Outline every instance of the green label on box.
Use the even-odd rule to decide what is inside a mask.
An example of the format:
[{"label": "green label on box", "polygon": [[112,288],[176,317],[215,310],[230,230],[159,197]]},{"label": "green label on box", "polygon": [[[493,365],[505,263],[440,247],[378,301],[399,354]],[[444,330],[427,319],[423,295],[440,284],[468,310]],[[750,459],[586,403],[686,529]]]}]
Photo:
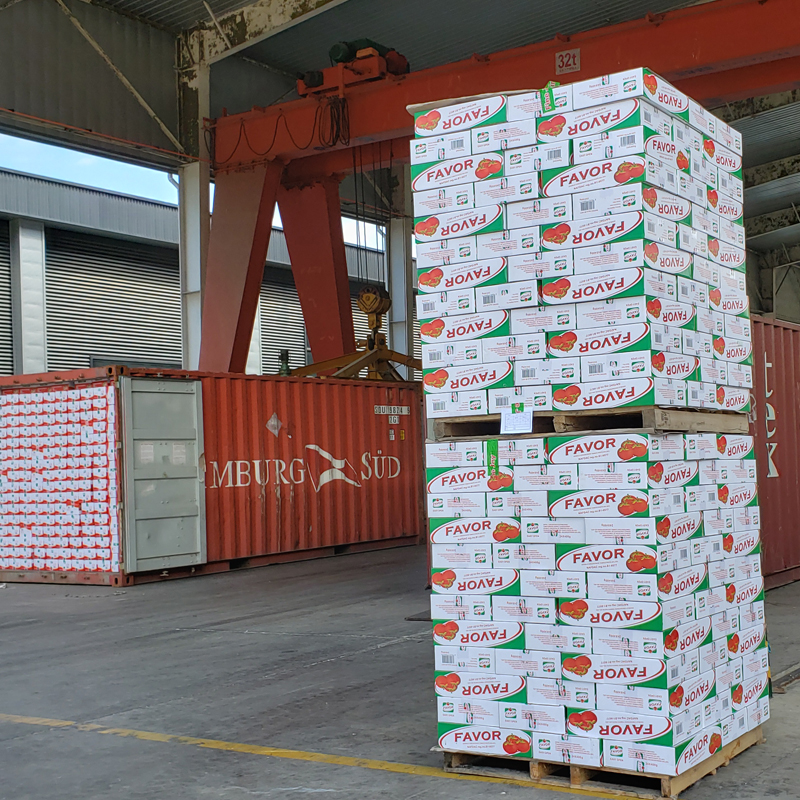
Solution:
[{"label": "green label on box", "polygon": [[625,380],[600,381],[566,385],[562,384],[553,386],[553,407],[559,410],[586,410],[653,405],[655,400],[653,379],[649,378],[633,378]]},{"label": "green label on box", "polygon": [[507,283],[508,279],[507,258],[497,258],[460,264],[446,265],[417,271],[417,283],[420,292],[428,293],[445,291],[453,289],[463,289],[487,285],[493,285]]},{"label": "green label on box", "polygon": [[506,388],[514,386],[513,362],[496,362],[487,364],[472,364],[463,366],[423,370],[423,387],[426,393],[447,393],[455,391],[472,391],[493,388]]}]

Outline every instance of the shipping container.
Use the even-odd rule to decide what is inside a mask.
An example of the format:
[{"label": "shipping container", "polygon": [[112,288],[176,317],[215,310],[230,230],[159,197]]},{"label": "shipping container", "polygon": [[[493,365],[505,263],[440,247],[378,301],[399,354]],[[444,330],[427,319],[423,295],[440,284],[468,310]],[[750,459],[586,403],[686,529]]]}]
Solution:
[{"label": "shipping container", "polygon": [[753,316],[753,370],[755,403],[751,426],[755,438],[763,546],[763,568],[768,589],[800,579],[800,535],[797,530],[800,519],[800,327],[786,322]]},{"label": "shipping container", "polygon": [[272,377],[111,368],[0,378],[0,580],[122,584],[376,548],[419,543],[424,535],[424,491],[422,465],[422,408],[419,384]]}]

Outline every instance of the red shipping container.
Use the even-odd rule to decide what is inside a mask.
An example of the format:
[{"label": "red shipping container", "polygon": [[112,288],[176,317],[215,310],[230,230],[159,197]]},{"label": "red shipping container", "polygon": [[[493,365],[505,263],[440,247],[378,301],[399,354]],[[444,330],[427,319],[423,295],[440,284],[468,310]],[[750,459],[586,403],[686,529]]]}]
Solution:
[{"label": "red shipping container", "polygon": [[755,405],[750,431],[755,437],[762,528],[763,568],[768,589],[800,579],[800,536],[797,531],[800,518],[800,367],[800,326],[755,316],[753,320],[754,386]]}]

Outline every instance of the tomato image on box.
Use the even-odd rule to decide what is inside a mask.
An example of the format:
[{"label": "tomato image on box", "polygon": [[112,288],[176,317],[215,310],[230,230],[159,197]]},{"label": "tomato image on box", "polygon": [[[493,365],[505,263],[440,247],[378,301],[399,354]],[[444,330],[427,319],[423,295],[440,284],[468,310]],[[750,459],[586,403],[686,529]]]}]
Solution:
[{"label": "tomato image on box", "polygon": [[487,647],[503,649],[522,650],[524,646],[524,625],[519,622],[505,622],[482,620],[460,620],[434,620],[432,630],[435,644],[459,646],[464,647]]},{"label": "tomato image on box", "polygon": [[526,681],[524,677],[507,675],[492,675],[464,672],[453,672],[441,673],[435,675],[434,683],[436,694],[440,696],[467,699],[471,697],[482,700],[518,700],[524,702],[526,693]]},{"label": "tomato image on box", "polygon": [[464,518],[433,518],[429,519],[430,533],[430,542],[435,543],[464,542],[466,543],[481,542],[493,543],[498,542],[520,542],[521,524],[519,519],[509,517],[507,518],[486,518],[482,519]]},{"label": "tomato image on box", "polygon": [[556,548],[556,564],[558,569],[592,572],[633,573],[658,573],[658,561],[656,549],[645,545],[622,545],[610,544],[580,545],[558,544]]},{"label": "tomato image on box", "polygon": [[659,543],[672,543],[687,540],[691,538],[703,536],[704,532],[703,517],[703,512],[693,512],[689,513],[667,515],[656,519],[656,535]]},{"label": "tomato image on box", "polygon": [[514,490],[514,467],[485,467],[473,466],[471,467],[435,467],[426,469],[428,494],[464,494],[472,492],[510,492]]},{"label": "tomato image on box", "polygon": [[561,625],[587,625],[593,628],[603,628],[663,631],[662,604],[657,602],[586,599],[578,598],[573,600],[560,600],[558,607],[558,620]]},{"label": "tomato image on box", "polygon": [[645,743],[649,746],[672,746],[683,737],[676,733],[669,715],[658,716],[623,710],[584,710],[567,707],[566,711],[567,717],[567,729],[569,733],[595,738],[612,739],[616,741],[635,742],[641,744]]},{"label": "tomato image on box", "polygon": [[496,258],[480,261],[436,267],[417,271],[417,281],[419,292],[429,293],[494,284],[504,283],[508,281],[507,258]]},{"label": "tomato image on box", "polygon": [[431,241],[468,236],[489,232],[502,231],[504,227],[504,207],[496,204],[474,209],[463,209],[420,217],[414,220],[414,232],[415,240],[422,243]]},{"label": "tomato image on box", "polygon": [[682,120],[689,122],[690,99],[657,74],[646,68],[637,68],[608,75],[602,75],[572,84],[573,96],[573,108],[580,109],[593,106],[603,102],[609,102],[626,98],[642,98]]},{"label": "tomato image on box", "polygon": [[709,588],[709,578],[706,564],[698,564],[691,566],[667,572],[659,577],[657,586],[658,590],[658,599],[662,602],[703,591]]},{"label": "tomato image on box", "polygon": [[431,570],[431,581],[432,591],[437,594],[463,595],[468,594],[487,595],[496,594],[519,595],[519,570],[511,569],[447,568]]}]

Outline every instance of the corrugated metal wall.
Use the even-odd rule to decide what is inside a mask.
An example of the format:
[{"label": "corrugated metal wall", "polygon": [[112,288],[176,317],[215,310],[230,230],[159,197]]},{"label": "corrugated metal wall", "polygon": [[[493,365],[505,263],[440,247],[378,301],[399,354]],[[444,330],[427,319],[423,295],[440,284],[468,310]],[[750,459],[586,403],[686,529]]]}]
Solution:
[{"label": "corrugated metal wall", "polygon": [[4,220],[0,220],[0,375],[10,375],[13,371],[13,341],[10,270],[9,224]]},{"label": "corrugated metal wall", "polygon": [[181,323],[178,254],[174,248],[160,247],[48,228],[46,238],[46,274],[48,353],[48,370],[79,368],[102,363],[133,363],[144,365],[181,367]]},{"label": "corrugated metal wall", "polygon": [[756,455],[758,463],[759,492],[762,521],[763,567],[768,587],[800,579],[800,420],[800,326],[778,321],[755,317],[753,329],[755,418],[750,428],[756,438]]},{"label": "corrugated metal wall", "polygon": [[[422,530],[423,489],[422,470],[421,394],[418,386],[296,379],[218,376],[202,378],[203,388],[208,559],[213,561],[409,537],[418,538]],[[386,413],[376,413],[375,406],[408,405],[411,414],[400,417],[400,425],[390,425]],[[266,426],[272,417],[281,424],[276,436]]]}]

